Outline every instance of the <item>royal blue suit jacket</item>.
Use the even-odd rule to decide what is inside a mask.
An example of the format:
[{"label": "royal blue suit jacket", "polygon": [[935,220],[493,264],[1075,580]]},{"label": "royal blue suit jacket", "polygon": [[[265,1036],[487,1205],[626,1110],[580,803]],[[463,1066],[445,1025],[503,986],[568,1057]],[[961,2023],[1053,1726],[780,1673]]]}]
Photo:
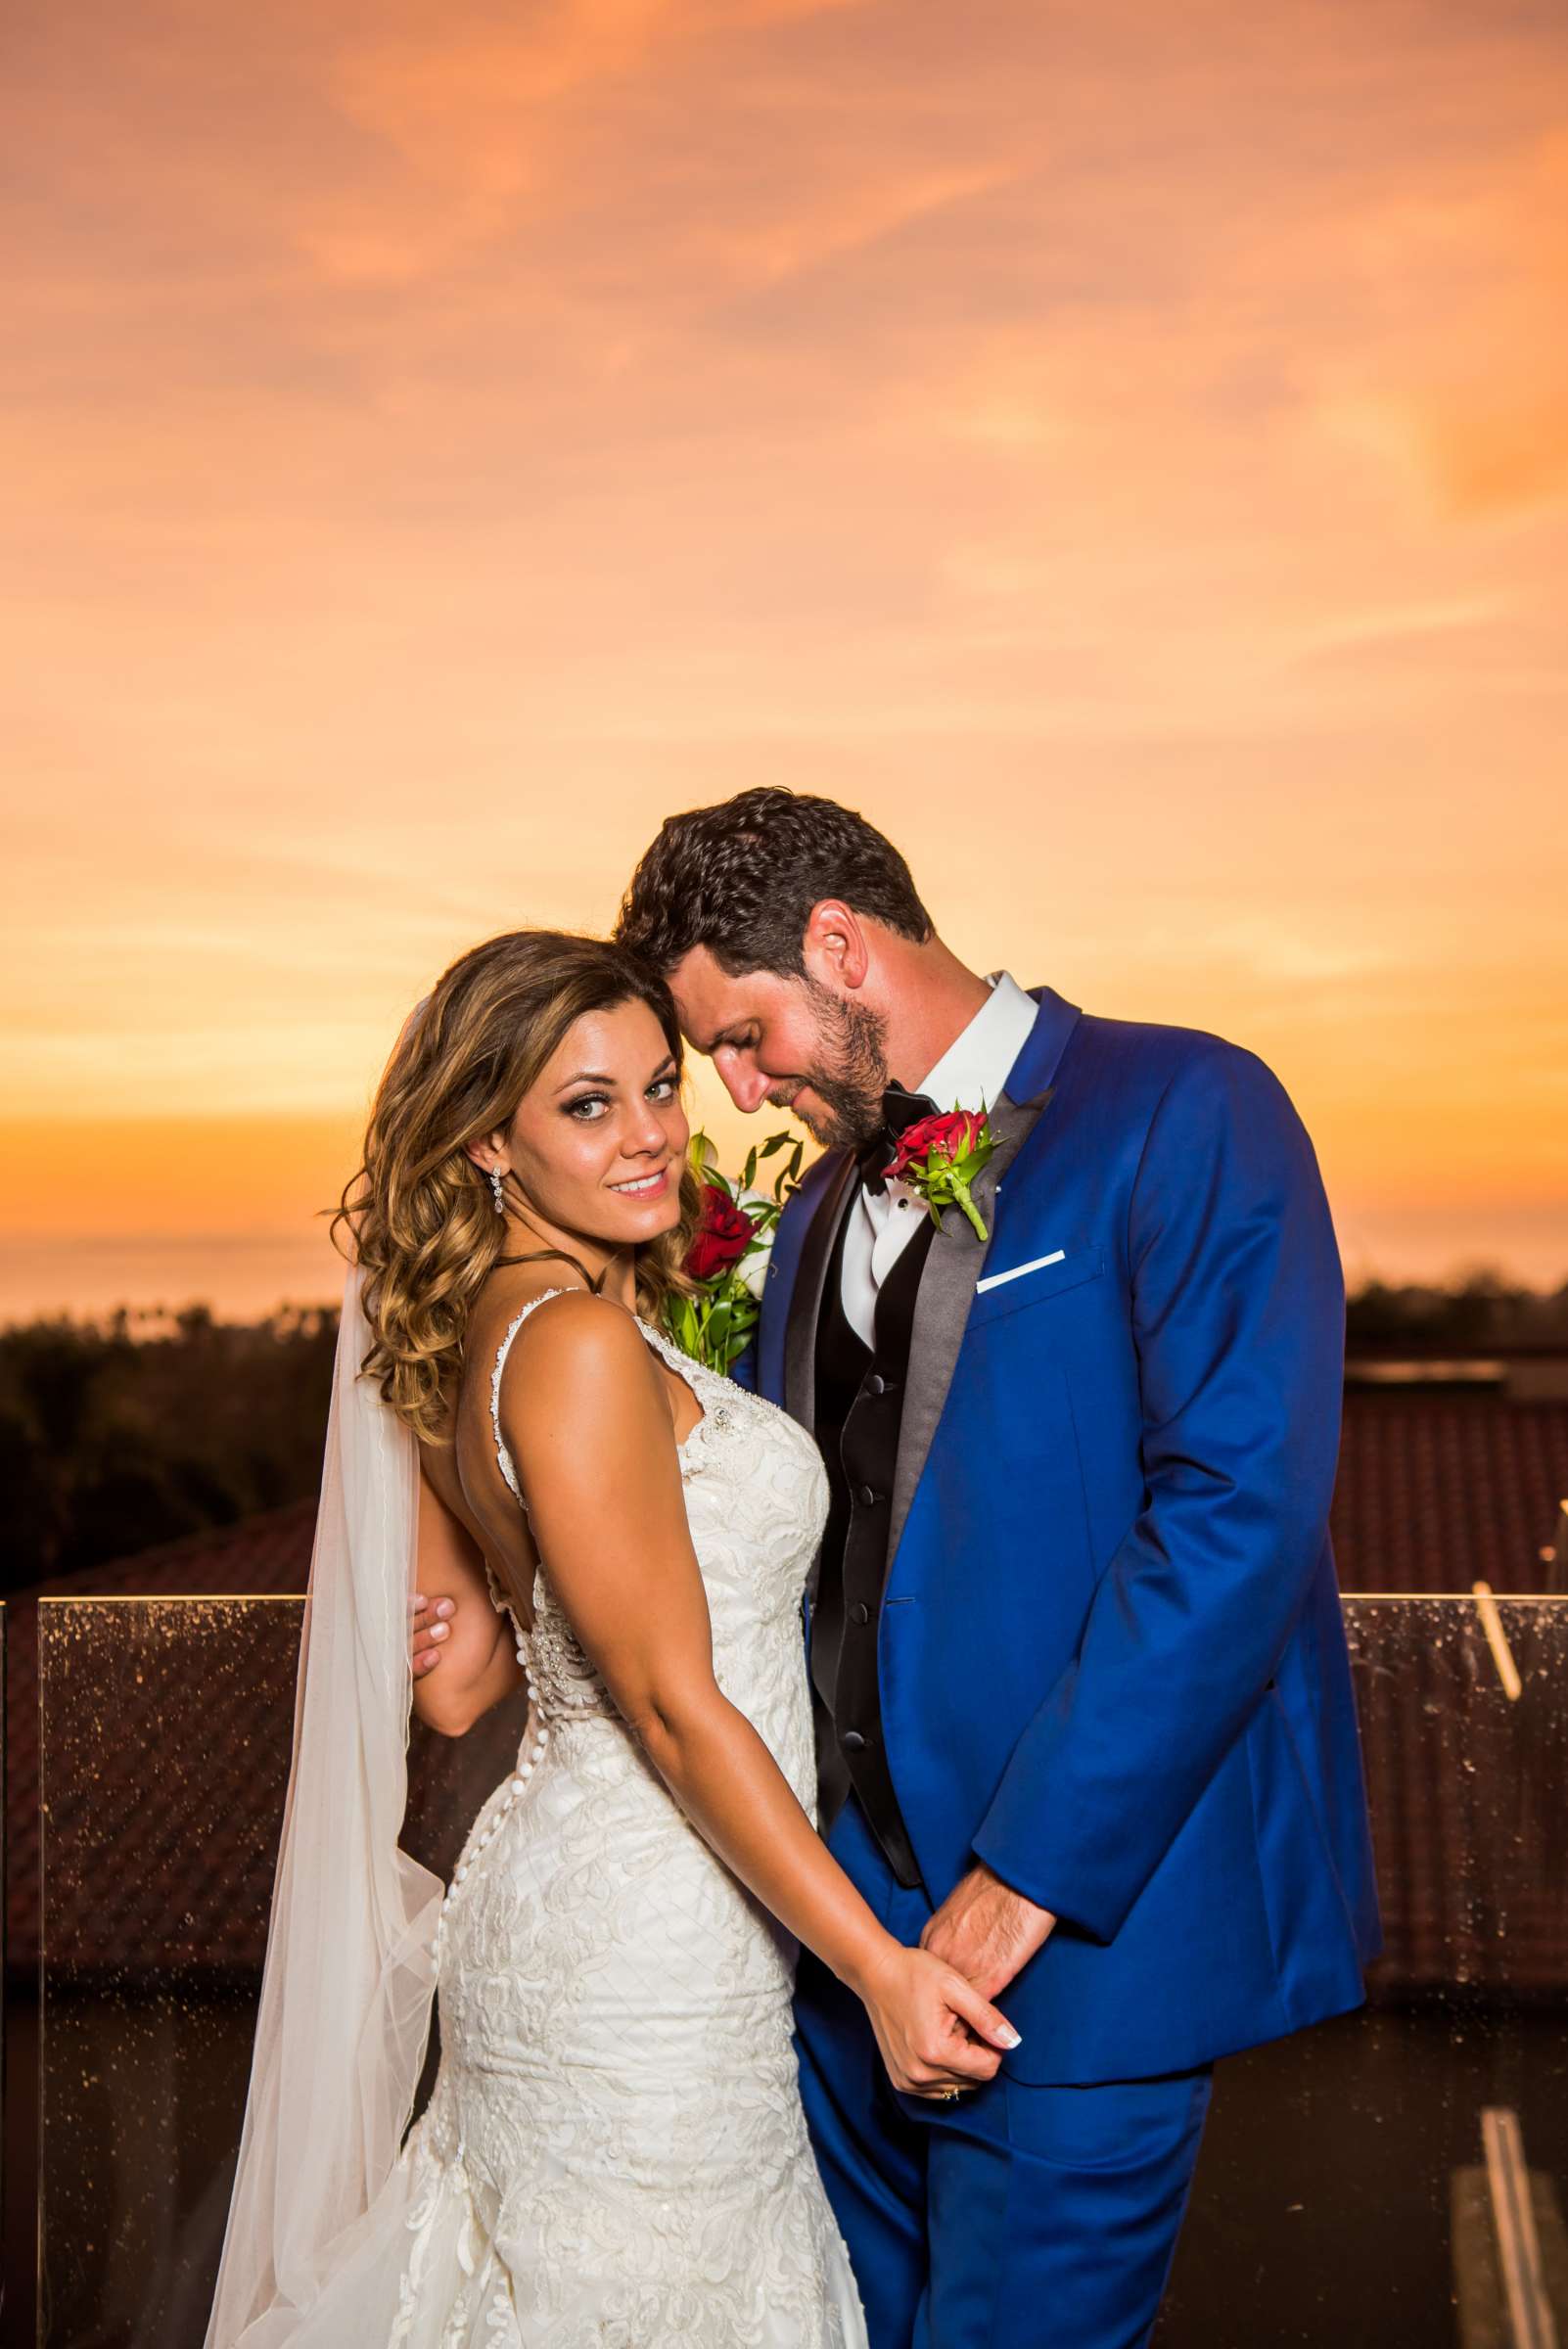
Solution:
[{"label": "royal blue suit jacket", "polygon": [[[987,1247],[951,1210],[923,1270],[878,1648],[882,1722],[895,1789],[934,1905],[978,1859],[1061,1921],[1000,2002],[1023,2037],[1007,2067],[1026,2082],[1090,2083],[1184,2069],[1358,2005],[1379,1928],[1357,1725],[1327,1523],[1338,1450],[1344,1324],[1339,1256],[1312,1146],[1279,1082],[1251,1054],[1203,1033],[1092,1018],[1043,989],[1036,1024],[1008,1081],[996,1122],[1025,1129],[989,1200]],[[813,1166],[777,1231],[752,1372],[761,1393],[807,1416],[797,1370],[813,1343],[815,1311],[794,1294],[847,1198],[853,1162],[833,1152]],[[909,1425],[910,1401],[934,1355],[939,1374]]]}]

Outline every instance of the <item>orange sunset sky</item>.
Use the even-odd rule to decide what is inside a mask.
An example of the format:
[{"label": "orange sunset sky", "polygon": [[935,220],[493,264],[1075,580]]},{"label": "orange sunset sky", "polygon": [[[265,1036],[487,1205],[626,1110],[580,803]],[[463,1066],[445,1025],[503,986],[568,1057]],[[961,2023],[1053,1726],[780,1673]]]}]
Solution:
[{"label": "orange sunset sky", "polygon": [[492,930],[537,921],[602,929],[661,814],[766,779],[839,795],[897,837],[955,948],[1101,1011],[1219,1028],[1276,1066],[1315,1133],[1350,1271],[1435,1276],[1485,1261],[1553,1286],[1568,1274],[1568,875],[1563,809],[1568,485],[1568,20],[1559,6],[1170,0],[564,0],[558,5],[68,0],[11,16],[2,38],[11,284],[0,403],[6,452],[8,887],[0,1313],[205,1294],[233,1309],[334,1288],[313,1210],[349,1171],[368,1087],[409,1004],[452,952]]}]

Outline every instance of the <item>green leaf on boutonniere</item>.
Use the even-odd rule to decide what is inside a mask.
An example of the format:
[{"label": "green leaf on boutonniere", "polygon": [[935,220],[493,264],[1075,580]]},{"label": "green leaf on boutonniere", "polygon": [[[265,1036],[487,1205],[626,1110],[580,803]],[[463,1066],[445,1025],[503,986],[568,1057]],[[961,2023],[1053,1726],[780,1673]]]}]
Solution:
[{"label": "green leaf on boutonniere", "polygon": [[957,1205],[983,1244],[990,1235],[971,1194],[971,1185],[998,1145],[986,1109],[967,1112],[956,1106],[950,1114],[938,1113],[919,1121],[904,1130],[889,1169],[890,1179],[901,1179],[925,1201],[934,1222],[941,1228],[942,1212],[949,1205]]}]

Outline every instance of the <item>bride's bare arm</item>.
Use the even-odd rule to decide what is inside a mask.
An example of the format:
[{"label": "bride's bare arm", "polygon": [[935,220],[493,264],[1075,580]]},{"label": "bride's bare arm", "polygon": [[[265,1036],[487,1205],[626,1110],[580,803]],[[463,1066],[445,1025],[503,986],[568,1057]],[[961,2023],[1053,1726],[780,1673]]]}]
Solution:
[{"label": "bride's bare arm", "polygon": [[735,1874],[864,2001],[896,2087],[917,2094],[991,2078],[1016,2034],[950,1965],[927,1970],[928,1952],[906,1949],[886,1932],[817,1835],[762,1739],[715,1683],[706,1595],[687,1526],[670,1413],[658,1361],[627,1313],[603,1300],[580,1294],[562,1296],[531,1317],[512,1355],[501,1402],[502,1427],[526,1489],[534,1536],[556,1595],[619,1707],[682,1809]]},{"label": "bride's bare arm", "polygon": [[[439,1465],[422,1463],[419,1491],[417,1543],[417,1602],[413,1618],[415,1636],[411,1705],[420,1719],[442,1735],[459,1736],[495,1704],[524,1684],[510,1621],[497,1613],[491,1604],[481,1550],[471,1531],[434,1481],[442,1473]],[[441,1670],[434,1677],[420,1662],[420,1635],[435,1633],[437,1607],[443,1596],[453,1602],[438,1648]]]}]

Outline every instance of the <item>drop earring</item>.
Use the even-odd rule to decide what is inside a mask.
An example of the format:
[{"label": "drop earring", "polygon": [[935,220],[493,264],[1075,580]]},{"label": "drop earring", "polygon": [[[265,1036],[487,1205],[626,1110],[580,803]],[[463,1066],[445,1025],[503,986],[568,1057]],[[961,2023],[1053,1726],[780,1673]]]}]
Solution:
[{"label": "drop earring", "polygon": [[505,1204],[503,1188],[503,1178],[500,1171],[492,1167],[488,1172],[488,1177],[492,1190],[495,1212],[498,1216],[505,1217]]}]

